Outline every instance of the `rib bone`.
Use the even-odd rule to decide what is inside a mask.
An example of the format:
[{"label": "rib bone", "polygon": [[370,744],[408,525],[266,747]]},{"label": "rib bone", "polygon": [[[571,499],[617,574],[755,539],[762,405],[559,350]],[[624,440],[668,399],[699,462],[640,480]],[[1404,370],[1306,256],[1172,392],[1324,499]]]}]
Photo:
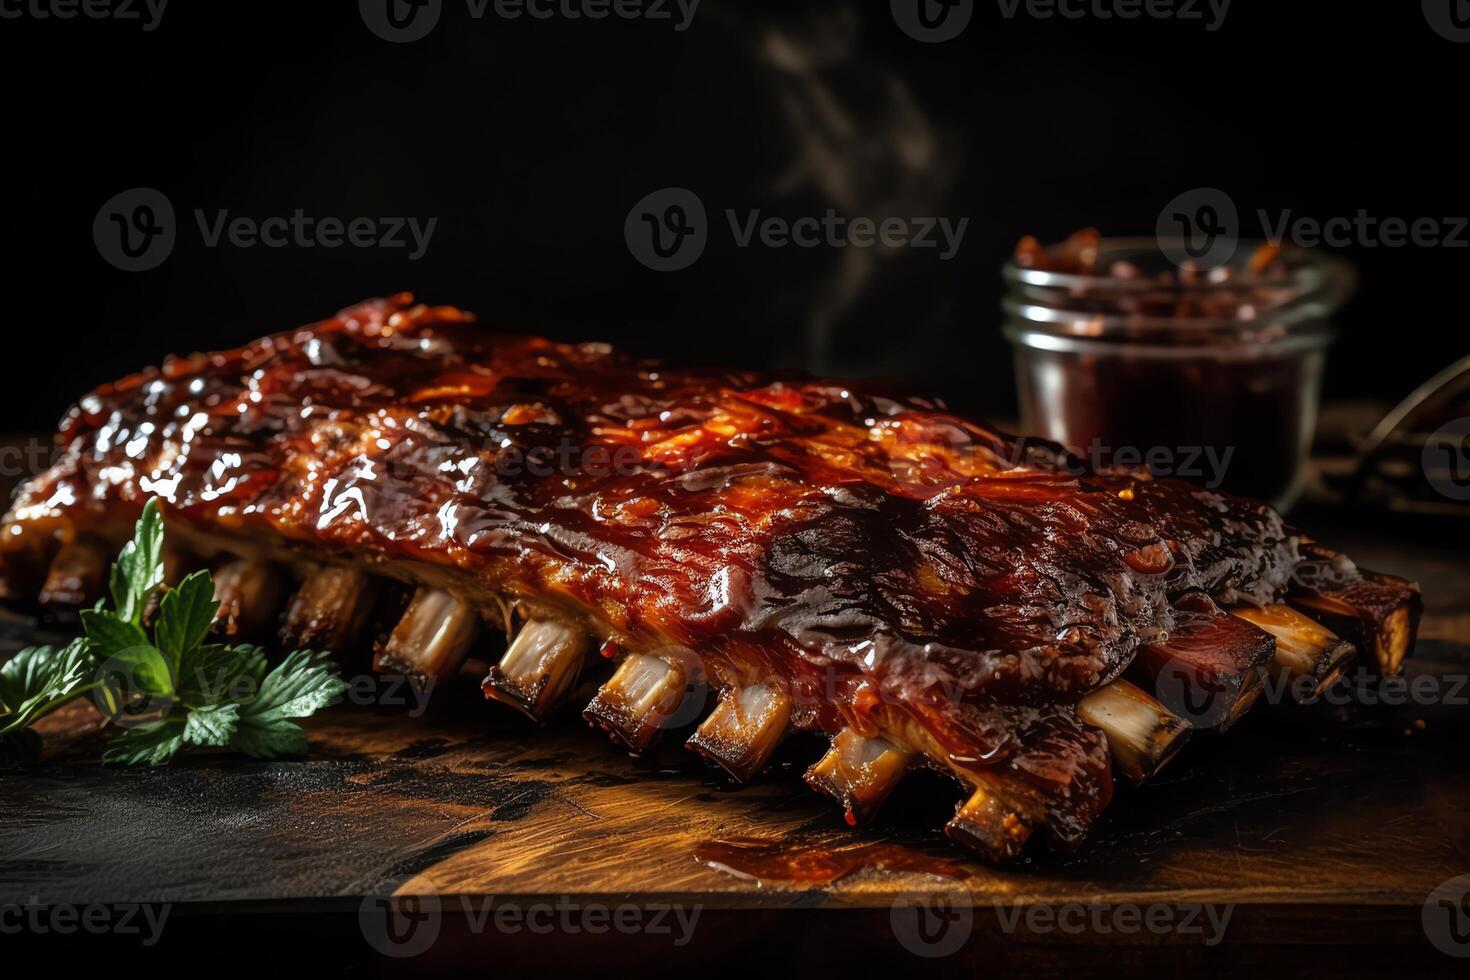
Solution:
[{"label": "rib bone", "polygon": [[1019,809],[1007,803],[991,786],[981,783],[969,800],[957,808],[956,816],[945,826],[946,835],[964,845],[978,850],[997,863],[1013,860],[1019,857],[1034,828],[1033,822],[1023,815]]},{"label": "rib bone", "polygon": [[1144,782],[1171,760],[1188,738],[1190,727],[1186,721],[1171,712],[1151,696],[1128,682],[1118,680],[1092,693],[1078,703],[1078,716],[1086,723],[1102,730],[1106,736],[1115,767],[1131,782],[1137,784]]},{"label": "rib bone", "polygon": [[746,781],[763,768],[786,733],[792,706],[791,698],[784,692],[763,683],[750,685],[723,692],[719,704],[686,744],[708,760],[719,765],[741,782]]},{"label": "rib bone", "polygon": [[491,668],[482,686],[486,696],[517,708],[534,720],[543,720],[566,696],[575,684],[590,644],[588,634],[578,625],[565,619],[531,619],[521,627],[499,664]]},{"label": "rib bone", "polygon": [[228,559],[213,572],[215,598],[220,604],[216,619],[216,626],[230,637],[253,638],[265,634],[277,614],[284,595],[285,576],[281,568],[270,563],[246,558]]},{"label": "rib bone", "polygon": [[1264,689],[1263,666],[1271,660],[1275,645],[1274,637],[1249,622],[1221,612],[1209,598],[1198,592],[1176,601],[1180,624],[1166,639],[1140,647],[1129,673],[1144,690],[1154,692],[1165,706],[1197,728],[1219,727],[1223,731],[1244,715]]},{"label": "rib bone", "polygon": [[281,637],[284,645],[336,651],[342,651],[361,630],[370,611],[374,590],[368,575],[356,566],[320,565],[309,572],[290,605]]},{"label": "rib bone", "polygon": [[1286,605],[1275,605],[1261,608],[1241,607],[1232,613],[1276,637],[1274,672],[1278,680],[1288,682],[1294,697],[1305,702],[1318,696],[1340,677],[1355,655],[1356,648],[1316,621]]},{"label": "rib bone", "polygon": [[478,633],[479,618],[473,606],[449,592],[422,585],[415,593],[408,608],[374,662],[374,669],[382,673],[400,672],[425,680],[442,678],[454,672],[466,656]]},{"label": "rib bone", "polygon": [[914,758],[913,753],[882,737],[867,737],[850,728],[844,728],[834,738],[830,749],[805,775],[806,782],[815,789],[836,798],[844,807],[846,822],[854,826],[869,819],[902,779]]},{"label": "rib bone", "polygon": [[61,547],[52,561],[39,597],[42,605],[77,607],[89,605],[102,595],[105,586],[108,561],[106,545],[101,539],[88,535],[79,535]]},{"label": "rib bone", "polygon": [[1352,643],[1362,652],[1364,659],[1384,676],[1392,676],[1400,672],[1403,659],[1412,645],[1422,611],[1422,598],[1417,584],[1395,577],[1358,568],[1344,556],[1314,543],[1306,543],[1301,550],[1308,561],[1298,573],[1298,581],[1288,600],[1290,604]]},{"label": "rib bone", "polygon": [[689,665],[677,658],[634,653],[625,657],[611,679],[605,684],[583,712],[584,718],[598,725],[634,752],[643,752],[676,715],[690,686]]}]

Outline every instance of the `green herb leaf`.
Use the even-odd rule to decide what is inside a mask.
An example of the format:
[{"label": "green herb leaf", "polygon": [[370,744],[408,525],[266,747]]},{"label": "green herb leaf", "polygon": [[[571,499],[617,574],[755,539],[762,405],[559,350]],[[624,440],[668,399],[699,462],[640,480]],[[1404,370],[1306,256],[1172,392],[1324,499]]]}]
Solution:
[{"label": "green herb leaf", "polygon": [[172,658],[175,664],[181,664],[184,657],[202,644],[212,625],[219,606],[214,596],[214,587],[208,572],[200,570],[185,577],[178,587],[165,593],[161,601],[155,632],[159,649]]},{"label": "green herb leaf", "polygon": [[0,667],[0,702],[5,710],[0,716],[0,734],[14,732],[27,727],[41,716],[77,692],[91,676],[94,666],[86,641],[78,639],[59,650],[49,646],[25,648]]},{"label": "green herb leaf", "polygon": [[173,713],[159,720],[127,729],[110,740],[102,756],[103,762],[130,765],[141,764],[158,765],[168,762],[182,745],[186,722],[180,713]]},{"label": "green herb leaf", "polygon": [[136,625],[140,624],[149,599],[154,591],[163,582],[163,526],[156,498],[152,498],[145,505],[142,515],[137,523],[132,540],[125,545],[112,569],[110,577],[110,589],[117,616]]},{"label": "green herb leaf", "polygon": [[304,753],[308,747],[304,732],[291,719],[305,717],[339,700],[347,688],[324,653],[295,651],[265,677],[257,697],[241,707],[238,727],[230,743],[231,747],[250,755],[265,758]]},{"label": "green herb leaf", "polygon": [[138,696],[174,698],[176,692],[172,664],[161,652],[150,644],[144,642],[122,649],[110,651],[98,664],[98,682],[119,693],[121,703]]},{"label": "green herb leaf", "polygon": [[105,610],[83,610],[79,614],[88,640],[97,656],[107,658],[135,647],[149,645],[148,637],[139,625],[118,617],[115,613]]},{"label": "green herb leaf", "polygon": [[272,671],[258,646],[205,644],[218,609],[209,573],[197,571],[161,597],[151,640],[142,619],[163,578],[163,528],[157,501],[149,500],[133,535],[112,567],[109,583],[114,610],[102,604],[80,613],[86,635],[59,650],[49,647],[26,648],[0,668],[0,759],[32,758],[39,754],[40,739],[29,727],[36,719],[71,699],[92,690],[110,719],[126,728],[108,743],[103,762],[154,765],[168,762],[184,744],[229,748],[264,759],[305,752],[306,735],[295,721],[339,700],[347,688],[324,653],[294,651]]},{"label": "green herb leaf", "polygon": [[183,734],[184,741],[192,744],[210,746],[225,746],[229,743],[238,725],[239,703],[226,702],[193,709],[188,712]]},{"label": "green herb leaf", "polygon": [[233,647],[216,644],[203,645],[184,657],[177,687],[181,698],[189,706],[204,706],[227,700],[246,701],[254,698],[259,692],[267,672],[267,662],[264,652],[258,647],[246,644]]}]

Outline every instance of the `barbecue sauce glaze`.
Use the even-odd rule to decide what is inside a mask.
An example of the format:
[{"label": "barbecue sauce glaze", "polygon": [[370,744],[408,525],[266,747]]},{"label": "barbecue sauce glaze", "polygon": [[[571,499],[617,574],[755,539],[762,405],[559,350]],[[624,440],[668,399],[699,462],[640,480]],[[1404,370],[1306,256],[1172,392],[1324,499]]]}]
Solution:
[{"label": "barbecue sauce glaze", "polygon": [[1278,598],[1297,563],[1297,541],[1268,506],[1133,471],[1095,471],[1054,444],[1016,439],[884,386],[737,371],[675,369],[596,345],[492,333],[455,308],[417,306],[407,294],[354,306],[328,320],[226,352],[180,357],[87,394],[62,420],[60,461],[21,490],[2,536],[11,587],[46,542],[132,520],[150,495],[162,498],[168,520],[246,537],[278,535],[304,551],[371,563],[424,562],[459,570],[461,587],[488,608],[491,590],[561,609],[628,650],[680,643],[698,652],[725,683],[773,677],[789,684],[799,726],[869,730],[897,715],[924,728],[959,767],[982,769],[1036,809],[1063,844],[1079,840],[1112,791],[1103,736],[1077,722],[1071,703],[1120,673],[1140,643],[1161,639],[1173,624],[1172,597],[1200,588],[1222,603]]}]

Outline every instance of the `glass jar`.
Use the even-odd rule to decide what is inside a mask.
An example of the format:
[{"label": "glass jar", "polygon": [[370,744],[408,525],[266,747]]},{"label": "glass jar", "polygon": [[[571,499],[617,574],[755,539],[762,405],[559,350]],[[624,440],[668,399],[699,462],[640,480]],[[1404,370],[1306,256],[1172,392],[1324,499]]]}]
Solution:
[{"label": "glass jar", "polygon": [[1005,333],[1014,350],[1023,431],[1056,440],[1097,464],[1146,465],[1156,472],[1288,506],[1299,493],[1315,427],[1326,348],[1332,339],[1331,316],[1352,292],[1354,277],[1348,264],[1317,252],[1242,242],[1229,263],[1208,271],[1171,263],[1182,244],[1146,239],[1100,239],[1079,272],[1045,260],[1047,249],[1028,267],[1006,263]]}]

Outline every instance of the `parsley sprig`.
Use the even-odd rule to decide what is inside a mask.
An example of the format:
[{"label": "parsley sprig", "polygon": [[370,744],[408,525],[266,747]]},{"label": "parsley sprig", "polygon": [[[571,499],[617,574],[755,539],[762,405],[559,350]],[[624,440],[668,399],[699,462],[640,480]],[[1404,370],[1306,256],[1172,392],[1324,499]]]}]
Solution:
[{"label": "parsley sprig", "polygon": [[305,753],[306,736],[296,721],[340,700],[347,687],[324,653],[296,650],[271,670],[260,647],[207,643],[218,607],[210,574],[197,571],[161,594],[151,628],[144,617],[163,582],[163,525],[156,502],[150,499],[109,577],[110,609],[105,600],[80,614],[85,635],[59,648],[44,646],[24,649],[0,668],[0,756],[35,758],[40,740],[31,727],[43,715],[87,694],[120,731],[111,737],[102,755],[105,763],[164,764],[185,746],[222,748],[265,759]]}]

